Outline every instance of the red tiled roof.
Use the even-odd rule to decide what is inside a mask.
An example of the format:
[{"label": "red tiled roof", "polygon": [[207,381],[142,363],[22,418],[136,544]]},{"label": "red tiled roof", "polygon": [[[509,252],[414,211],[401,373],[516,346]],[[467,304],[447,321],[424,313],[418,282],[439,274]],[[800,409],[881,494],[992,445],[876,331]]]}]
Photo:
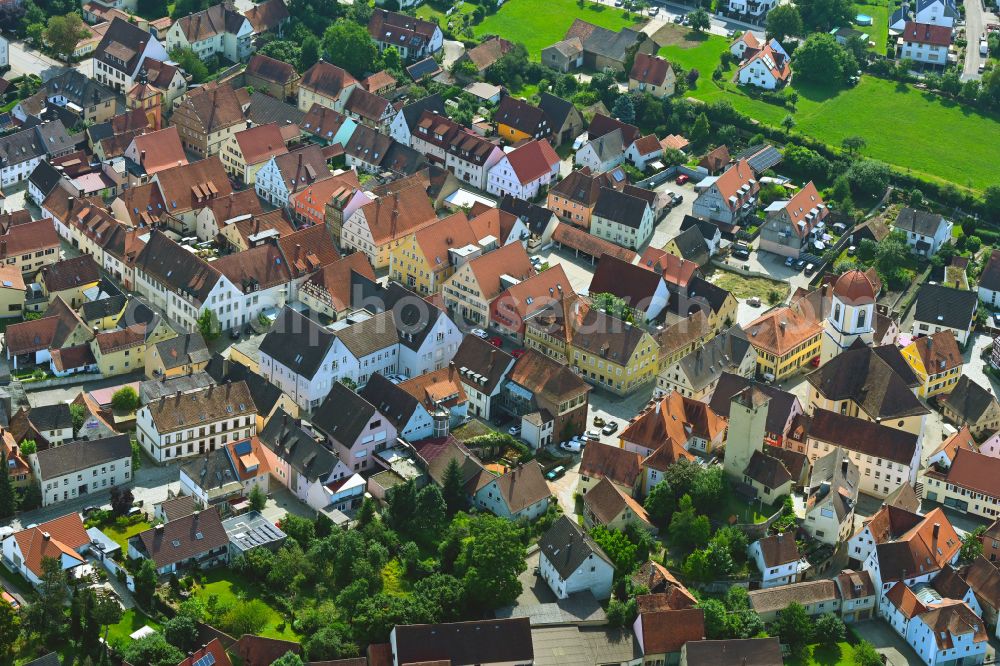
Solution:
[{"label": "red tiled roof", "polygon": [[951,45],[952,28],[948,26],[919,23],[910,21],[905,24],[902,37],[905,41],[942,47],[947,47]]},{"label": "red tiled roof", "polygon": [[646,613],[640,616],[642,631],[642,643],[643,651],[646,656],[680,652],[682,646],[689,641],[699,641],[705,639],[704,611],[700,609],[684,609],[682,610],[668,610]]},{"label": "red tiled roof", "polygon": [[560,159],[546,139],[529,141],[507,154],[507,158],[522,185],[526,185],[543,177],[560,164]]},{"label": "red tiled roof", "polygon": [[660,87],[666,79],[667,73],[670,69],[670,64],[666,59],[640,52],[635,54],[634,63],[628,78],[639,82]]}]

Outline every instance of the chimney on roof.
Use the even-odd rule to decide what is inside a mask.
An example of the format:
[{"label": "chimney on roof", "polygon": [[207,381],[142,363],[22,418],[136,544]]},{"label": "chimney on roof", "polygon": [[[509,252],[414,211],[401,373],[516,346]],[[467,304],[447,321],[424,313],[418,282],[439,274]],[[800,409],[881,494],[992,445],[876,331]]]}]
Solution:
[{"label": "chimney on roof", "polygon": [[848,466],[849,462],[847,458],[846,457],[842,460],[842,464],[841,466],[842,470],[842,474],[846,476],[848,472]]},{"label": "chimney on roof", "polygon": [[939,537],[940,531],[940,523],[934,523],[932,533],[932,546],[935,545]]},{"label": "chimney on roof", "polygon": [[48,541],[52,538],[49,532],[46,531],[42,533],[43,540]]}]

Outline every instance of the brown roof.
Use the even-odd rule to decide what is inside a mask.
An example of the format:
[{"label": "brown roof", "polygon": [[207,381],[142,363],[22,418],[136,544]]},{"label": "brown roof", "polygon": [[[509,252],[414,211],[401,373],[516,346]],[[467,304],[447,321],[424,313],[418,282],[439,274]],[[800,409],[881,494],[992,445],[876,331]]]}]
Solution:
[{"label": "brown roof", "polygon": [[250,634],[244,634],[230,649],[241,658],[243,666],[268,666],[285,654],[289,652],[300,654],[302,649],[300,644],[296,642],[258,636]]},{"label": "brown roof", "polygon": [[661,87],[666,79],[667,73],[671,68],[670,64],[666,59],[653,55],[639,52],[635,54],[634,63],[629,75],[629,78],[638,82]]},{"label": "brown roof", "polygon": [[[814,184],[811,180],[785,203],[784,209],[791,222],[793,231],[801,238],[806,237],[818,223],[826,218],[829,212]],[[735,192],[731,192],[725,196],[731,196]],[[737,166],[744,163],[743,159]]]},{"label": "brown roof", "polygon": [[160,130],[137,136],[133,139],[141,164],[149,176],[167,168],[187,164],[188,160],[184,151],[176,126],[170,126]]},{"label": "brown roof", "polygon": [[911,388],[920,382],[894,345],[871,348],[863,345],[856,345],[846,350],[806,376],[807,381],[828,400],[853,400],[870,418],[892,419],[928,413],[928,409],[915,397]]},{"label": "brown roof", "polygon": [[520,280],[526,279],[534,275],[535,271],[523,246],[519,243],[512,243],[487,253],[468,262],[469,267],[478,283],[482,298],[486,301],[490,301],[500,295],[505,288],[500,276],[508,275]]},{"label": "brown roof", "polygon": [[178,495],[159,504],[160,509],[167,522],[192,514],[196,507],[194,497],[190,495]]},{"label": "brown roof", "polygon": [[38,577],[42,575],[42,560],[46,557],[58,559],[66,555],[83,563],[83,558],[76,552],[91,541],[85,530],[83,523],[78,513],[74,512],[18,532],[13,535],[24,559],[25,566]]},{"label": "brown roof", "polygon": [[326,140],[332,140],[347,119],[345,115],[315,102],[303,118],[301,126],[304,131]]},{"label": "brown roof", "polygon": [[515,284],[499,295],[492,304],[496,319],[506,326],[518,328],[533,314],[558,299],[562,288],[571,289],[571,284],[561,264],[555,264],[548,269]]},{"label": "brown roof", "polygon": [[925,611],[926,607],[919,600],[913,592],[907,587],[903,581],[898,581],[886,594],[886,599],[901,612],[907,620]]},{"label": "brown roof", "polygon": [[669,440],[683,447],[692,435],[712,441],[726,428],[725,420],[713,411],[707,404],[684,396],[675,391],[659,399],[652,408],[648,408],[636,416],[620,436],[622,440],[654,450]]},{"label": "brown roof", "polygon": [[199,257],[186,250],[156,228],[150,234],[149,240],[135,258],[136,267],[166,285],[192,295],[201,302],[205,300],[220,277],[219,271]]},{"label": "brown roof", "polygon": [[395,88],[397,84],[397,80],[386,70],[381,70],[365,78],[362,83],[367,90],[371,92],[377,92],[390,87]]},{"label": "brown roof", "polygon": [[209,39],[215,36],[229,32],[236,34],[245,18],[233,8],[225,4],[217,4],[209,7],[201,11],[178,18],[175,22],[191,44]]},{"label": "brown roof", "polygon": [[10,355],[19,355],[56,347],[61,347],[68,337],[77,326],[87,327],[78,314],[65,304],[61,297],[56,297],[41,319],[30,320],[9,325],[6,330],[4,340]]},{"label": "brown roof", "polygon": [[40,279],[44,284],[49,294],[80,287],[96,282],[101,279],[99,267],[90,254],[83,254],[77,257],[61,260],[42,269]]},{"label": "brown roof", "polygon": [[856,269],[845,272],[837,278],[833,290],[833,295],[851,305],[874,302],[876,297],[876,287],[865,272]]},{"label": "brown roof", "polygon": [[232,662],[226,652],[226,650],[218,638],[212,638],[209,642],[190,653],[187,658],[178,664],[178,666],[193,666],[208,663],[208,660],[202,661],[210,655],[213,666],[232,666]]},{"label": "brown roof", "polygon": [[986,602],[995,609],[1000,608],[1000,571],[995,564],[981,554],[976,560],[963,571],[964,580],[973,590],[977,598]]},{"label": "brown roof", "polygon": [[497,487],[511,513],[517,513],[547,498],[551,497],[552,493],[542,473],[540,465],[533,461],[512,469],[505,474],[495,479]]},{"label": "brown roof", "polygon": [[753,196],[759,189],[759,184],[756,180],[753,170],[745,159],[741,159],[730,167],[715,181],[714,185],[719,191],[724,201],[731,207],[735,205],[730,202],[731,197],[740,198],[739,191],[745,186],[749,188],[747,191],[749,196]]},{"label": "brown roof", "polygon": [[598,479],[607,478],[620,485],[630,488],[634,487],[642,471],[641,466],[642,459],[640,455],[616,446],[593,442],[584,447],[579,470],[580,475],[593,477]]},{"label": "brown roof", "polygon": [[644,594],[636,597],[637,609],[639,615],[652,612],[666,610],[679,610],[689,608],[697,604],[697,602],[684,587],[672,587],[666,592]]},{"label": "brown roof", "polygon": [[590,141],[608,134],[616,130],[621,130],[622,136],[622,145],[626,148],[642,135],[640,130],[635,126],[605,115],[601,113],[596,113],[588,127],[588,136]]},{"label": "brown roof", "polygon": [[113,135],[117,136],[131,132],[142,131],[150,128],[149,119],[144,110],[140,108],[136,108],[121,114],[112,117],[111,122]]},{"label": "brown roof", "polygon": [[530,622],[527,618],[496,619],[437,624],[409,625],[400,624],[395,627],[396,663],[414,666],[426,664],[533,663],[534,655]]},{"label": "brown roof", "polygon": [[928,470],[927,474],[951,484],[993,498],[1000,498],[1000,459],[960,447],[955,453],[951,465],[943,469],[933,467]]},{"label": "brown roof", "polygon": [[667,654],[679,652],[684,644],[690,641],[702,641],[705,637],[704,611],[700,609],[684,609],[682,610],[665,610],[642,614],[640,618],[642,630],[642,643],[643,651],[647,658],[651,655]]},{"label": "brown roof", "polygon": [[466,51],[466,55],[473,63],[479,72],[484,71],[513,49],[515,45],[511,42],[498,37],[493,37],[484,41],[480,44],[472,49]]},{"label": "brown roof", "polygon": [[273,30],[283,22],[290,18],[290,14],[284,0],[265,0],[265,1],[255,5],[248,9],[244,14],[251,24],[255,32],[258,33]]},{"label": "brown roof", "polygon": [[502,246],[508,241],[518,218],[510,212],[487,206],[477,202],[470,211],[471,218],[469,223],[478,240],[484,239],[488,236],[494,236]]},{"label": "brown roof", "polygon": [[688,147],[690,145],[690,141],[681,135],[672,135],[664,136],[660,143],[661,147],[665,150],[669,149],[681,151]]},{"label": "brown roof", "polygon": [[432,205],[423,189],[415,185],[368,203],[361,208],[375,244],[380,245],[431,225],[437,221]]},{"label": "brown roof", "polygon": [[251,75],[282,85],[288,84],[299,77],[293,66],[285,62],[260,54],[254,54],[250,59],[246,68],[245,73]]},{"label": "brown roof", "polygon": [[127,72],[130,76],[137,66],[147,43],[151,37],[149,33],[135,25],[116,16],[112,20],[95,50],[93,56],[96,61],[102,62],[118,71]]},{"label": "brown roof", "polygon": [[159,186],[153,182],[148,182],[143,184],[127,188],[119,196],[120,201],[125,207],[128,220],[137,227],[150,227],[159,222],[166,211],[166,207]]},{"label": "brown roof", "polygon": [[303,189],[315,182],[333,177],[332,172],[328,169],[326,158],[323,153],[323,148],[315,144],[309,144],[304,147],[275,157],[275,162],[286,188],[293,193]]},{"label": "brown roof", "polygon": [[369,34],[377,41],[396,43],[403,43],[412,46],[426,44],[440,29],[436,22],[419,19],[403,14],[382,9],[376,9],[373,13],[368,25]]},{"label": "brown roof", "polygon": [[629,262],[635,261],[638,256],[635,252],[622,247],[565,223],[556,223],[552,236],[553,240],[569,248],[581,251],[593,257],[600,257],[604,255],[610,255]]},{"label": "brown roof", "polygon": [[345,111],[366,120],[376,123],[380,121],[391,107],[390,101],[359,86],[352,90],[345,104]]},{"label": "brown roof", "polygon": [[511,127],[532,137],[538,138],[550,135],[552,130],[545,113],[539,108],[519,98],[511,96],[505,96],[500,101],[494,114],[494,122]]},{"label": "brown roof", "polygon": [[96,335],[95,340],[102,354],[106,354],[143,344],[145,341],[145,331],[137,331],[130,328],[101,332]]},{"label": "brown roof", "polygon": [[59,238],[53,221],[50,217],[22,224],[10,225],[0,239],[0,259],[1,259],[59,246]]},{"label": "brown roof", "polygon": [[229,541],[217,510],[213,507],[169,522],[144,531],[133,537],[141,544],[146,556],[153,560],[158,570],[212,550],[225,547]]},{"label": "brown roof", "polygon": [[450,250],[477,243],[478,239],[468,221],[464,212],[460,211],[452,215],[438,220],[419,229],[414,234],[414,240],[425,261],[429,264],[431,270],[439,270],[451,266]]},{"label": "brown roof", "polygon": [[254,415],[257,411],[246,384],[243,380],[221,386],[211,386],[184,394],[168,395],[148,404],[143,408],[148,410],[154,424],[161,435],[183,429],[239,416]]},{"label": "brown roof", "polygon": [[232,193],[232,185],[218,156],[213,156],[189,164],[168,168],[158,172],[154,177],[161,190],[163,200],[169,214],[177,214],[200,209],[208,205],[209,200],[219,197],[224,197]]},{"label": "brown roof", "polygon": [[942,569],[957,554],[961,547],[961,541],[954,528],[941,508],[936,508],[922,518],[922,521],[893,541],[876,545],[882,581],[888,582],[921,575]]},{"label": "brown roof", "polygon": [[783,533],[768,536],[757,541],[762,553],[765,566],[771,568],[794,562],[803,559],[796,542],[794,533]]},{"label": "brown roof", "polygon": [[326,61],[320,60],[311,67],[304,73],[300,82],[300,86],[314,92],[330,98],[338,98],[343,89],[358,84],[357,80],[345,70]]},{"label": "brown roof", "polygon": [[699,162],[699,166],[703,166],[711,172],[717,172],[729,163],[731,160],[730,154],[727,146],[724,144],[714,149],[703,157]]},{"label": "brown roof", "polygon": [[876,591],[875,586],[868,571],[856,571],[849,569],[844,569],[836,578],[841,597],[846,600],[863,598],[875,595]]},{"label": "brown roof", "polygon": [[236,192],[232,192],[226,195],[215,198],[208,202],[206,206],[212,213],[220,227],[225,221],[246,215],[257,215],[264,212],[259,199],[253,189],[249,189]]},{"label": "brown roof", "polygon": [[375,281],[375,274],[367,257],[364,253],[356,252],[326,266],[309,278],[308,283],[324,290],[329,294],[335,311],[339,312],[349,307],[351,300],[351,274],[355,272],[366,277],[370,280]]},{"label": "brown roof", "polygon": [[602,255],[598,261],[588,290],[591,296],[602,293],[609,293],[622,299],[631,307],[645,312],[650,306],[654,296],[661,287],[663,281],[660,274],[628,261],[609,255]]},{"label": "brown roof", "polygon": [[[985,643],[989,638],[985,623],[965,602],[953,600],[945,600],[921,614],[919,619],[928,626],[940,650],[949,650],[955,648],[955,638],[961,636],[966,637],[977,643]],[[949,33],[951,28],[945,28]]]},{"label": "brown roof", "polygon": [[143,62],[143,67],[147,73],[147,82],[161,90],[166,90],[172,82],[178,70],[178,66],[169,64],[153,58],[146,58]]},{"label": "brown roof", "polygon": [[918,444],[919,436],[864,419],[841,414],[817,407],[808,423],[807,437],[820,441],[841,446],[849,450],[907,465],[911,463]]},{"label": "brown roof", "polygon": [[652,522],[643,506],[630,496],[625,494],[606,477],[600,479],[583,497],[583,504],[595,517],[600,524],[605,525],[609,524],[618,518],[626,509],[630,509],[636,520],[651,526]]},{"label": "brown roof", "polygon": [[589,392],[592,387],[565,365],[557,362],[533,350],[527,350],[525,354],[516,360],[508,378],[533,392],[536,396],[540,395],[552,402],[558,404]]},{"label": "brown roof", "polygon": [[276,244],[266,243],[246,250],[218,258],[211,266],[224,275],[237,287],[248,293],[287,283],[291,277],[287,265],[282,259],[281,251]]},{"label": "brown roof", "polygon": [[737,664],[741,666],[782,666],[783,662],[781,645],[777,637],[763,638],[733,639],[693,641],[688,643],[685,648],[686,662],[687,666],[718,666],[726,664]]},{"label": "brown roof", "polygon": [[236,133],[234,137],[243,155],[245,164],[249,166],[262,163],[277,155],[288,153],[279,126],[275,123],[263,125],[259,125]]},{"label": "brown roof", "polygon": [[506,155],[516,176],[522,185],[526,185],[546,175],[559,165],[560,159],[547,140],[533,140],[523,144]]},{"label": "brown roof", "polygon": [[229,83],[211,87],[205,86],[190,91],[175,110],[174,124],[182,117],[189,118],[200,131],[207,135],[245,122],[243,98]]},{"label": "brown roof", "polygon": [[821,323],[813,316],[803,309],[793,305],[780,307],[770,311],[744,327],[752,346],[778,356],[783,356],[804,342],[821,334],[823,329]]},{"label": "brown roof", "polygon": [[424,373],[406,381],[399,383],[398,387],[427,407],[440,403],[449,408],[467,402],[467,395],[461,382],[452,365],[435,371]]},{"label": "brown roof", "polygon": [[951,43],[952,33],[952,28],[949,26],[920,23],[908,21],[905,25],[901,38],[909,42],[914,42],[918,44],[927,44],[940,47],[949,47]]},{"label": "brown roof", "polygon": [[953,332],[949,330],[945,330],[919,338],[912,343],[915,347],[922,360],[924,367],[928,374],[938,374],[963,365],[964,360]]},{"label": "brown roof", "polygon": [[623,184],[616,181],[607,172],[595,175],[588,166],[572,172],[553,186],[550,191],[574,202],[592,208],[597,202],[603,187],[622,188]]},{"label": "brown roof", "polygon": [[751,591],[749,597],[752,608],[759,613],[765,613],[783,610],[790,604],[794,602],[804,605],[815,603],[821,601],[837,600],[839,593],[833,580],[817,580],[798,583],[771,588]]}]

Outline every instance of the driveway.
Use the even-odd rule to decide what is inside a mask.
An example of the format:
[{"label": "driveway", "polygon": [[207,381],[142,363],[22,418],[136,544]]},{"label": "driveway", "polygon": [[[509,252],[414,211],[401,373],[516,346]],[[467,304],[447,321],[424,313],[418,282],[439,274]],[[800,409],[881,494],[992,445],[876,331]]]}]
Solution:
[{"label": "driveway", "polygon": [[465,48],[462,42],[454,40],[444,40],[443,45],[443,54],[442,68],[449,72],[452,64],[465,53]]},{"label": "driveway", "polygon": [[864,639],[871,643],[879,653],[885,655],[890,666],[918,666],[924,663],[912,648],[897,634],[893,631],[889,624],[880,619],[852,624],[853,629]]},{"label": "driveway", "polygon": [[568,468],[565,474],[557,480],[548,482],[551,493],[556,497],[560,507],[565,515],[570,516],[575,516],[575,500],[574,496],[577,491],[579,479],[579,473],[580,461],[577,455],[572,466]]},{"label": "driveway", "polygon": [[987,22],[981,0],[966,0],[964,4],[966,12],[965,29],[965,35],[967,42],[962,80],[981,78],[978,70],[979,64],[985,60],[979,53],[979,42],[985,33],[985,26]]},{"label": "driveway", "polygon": [[9,41],[9,61],[13,75],[24,75],[33,74],[39,76],[44,82],[62,73],[67,68],[65,64],[55,60],[44,54],[28,46],[22,41]]}]

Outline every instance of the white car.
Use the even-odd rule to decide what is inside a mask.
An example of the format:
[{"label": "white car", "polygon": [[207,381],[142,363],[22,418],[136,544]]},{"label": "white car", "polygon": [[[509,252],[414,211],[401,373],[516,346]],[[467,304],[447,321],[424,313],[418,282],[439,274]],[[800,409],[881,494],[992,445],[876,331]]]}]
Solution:
[{"label": "white car", "polygon": [[479,328],[475,328],[470,331],[473,335],[482,339],[488,339],[488,335],[485,330]]},{"label": "white car", "polygon": [[514,426],[512,426],[508,429],[508,433],[512,436],[516,437],[521,434],[521,428],[518,424]]},{"label": "white car", "polygon": [[599,441],[601,434],[598,429],[591,429],[586,432],[586,439],[595,441]]},{"label": "white car", "polygon": [[584,446],[584,442],[578,437],[574,437],[573,439],[560,443],[560,447],[564,450],[576,453],[580,452]]}]

